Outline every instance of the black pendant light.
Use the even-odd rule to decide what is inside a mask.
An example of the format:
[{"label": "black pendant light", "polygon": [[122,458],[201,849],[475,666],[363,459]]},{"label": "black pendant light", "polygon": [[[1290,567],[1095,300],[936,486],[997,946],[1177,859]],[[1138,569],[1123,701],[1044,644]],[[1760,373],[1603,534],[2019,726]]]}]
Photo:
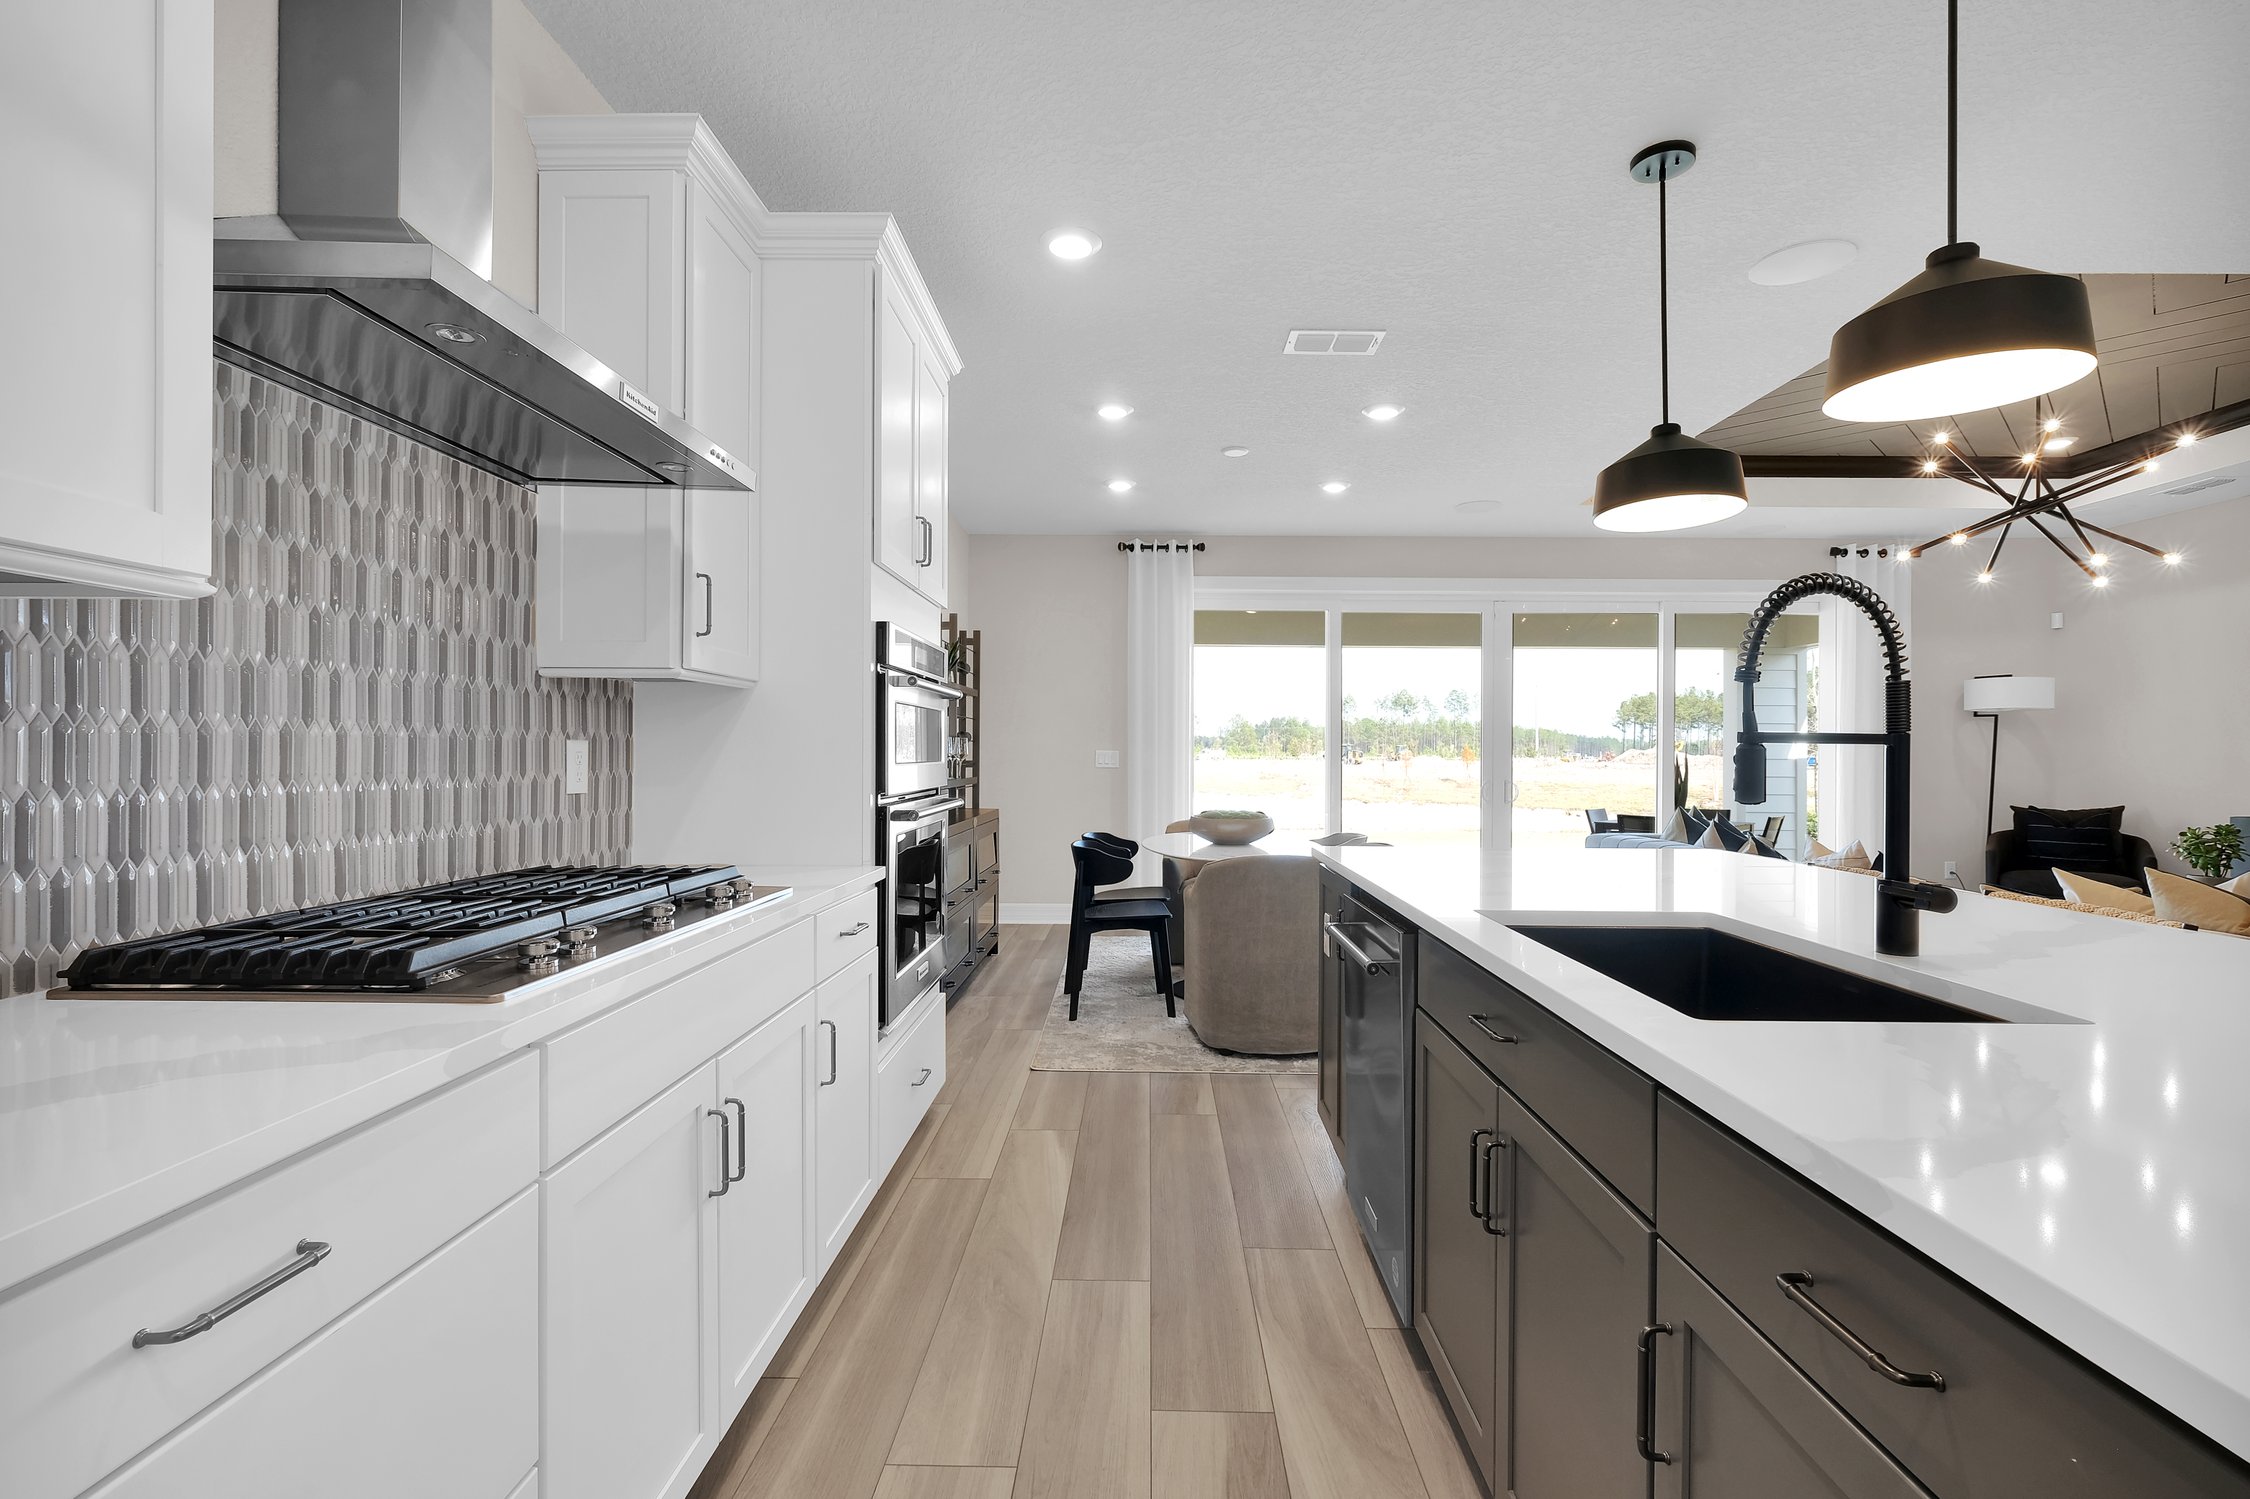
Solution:
[{"label": "black pendant light", "polygon": [[1633,158],[1630,170],[1635,180],[1658,185],[1659,220],[1660,350],[1662,419],[1647,441],[1599,472],[1594,499],[1594,521],[1602,529],[1624,532],[1651,532],[1677,530],[1713,523],[1740,513],[1748,504],[1742,464],[1737,454],[1688,436],[1669,417],[1668,238],[1668,181],[1690,169],[1696,160],[1694,145],[1684,141],[1669,141],[1646,147]]},{"label": "black pendant light", "polygon": [[2086,376],[2098,362],[2088,296],[2081,280],[1983,259],[1977,245],[1958,238],[1958,0],[1948,0],[1948,109],[1947,244],[1929,255],[1925,271],[1839,329],[1832,338],[1823,411],[1831,419],[1859,422],[1911,421],[1982,410],[2047,394]]}]

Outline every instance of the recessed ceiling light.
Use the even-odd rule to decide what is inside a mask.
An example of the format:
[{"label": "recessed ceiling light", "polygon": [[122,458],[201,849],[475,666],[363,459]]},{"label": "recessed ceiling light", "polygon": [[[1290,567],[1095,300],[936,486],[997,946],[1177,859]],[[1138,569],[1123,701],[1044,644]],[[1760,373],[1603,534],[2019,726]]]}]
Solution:
[{"label": "recessed ceiling light", "polygon": [[1134,487],[1134,482],[1128,479],[1119,478],[1110,480],[1107,488],[1114,494],[1124,494],[1130,492]]},{"label": "recessed ceiling light", "polygon": [[2193,446],[2198,440],[2198,434],[2191,431],[2180,433],[2176,439],[2176,446],[2182,448]]},{"label": "recessed ceiling light", "polygon": [[1833,273],[1851,262],[1856,256],[1858,247],[1853,241],[1837,238],[1824,238],[1797,243],[1772,252],[1754,264],[1748,272],[1749,279],[1756,284],[1774,286],[1802,284]]},{"label": "recessed ceiling light", "polygon": [[1373,421],[1389,423],[1403,413],[1404,407],[1391,404],[1378,404],[1363,409],[1362,414]]},{"label": "recessed ceiling light", "polygon": [[1086,231],[1066,228],[1055,231],[1047,239],[1047,247],[1053,256],[1068,261],[1079,261],[1090,257],[1101,248],[1102,242],[1098,236]]},{"label": "recessed ceiling light", "polygon": [[2181,554],[2177,552],[2167,552],[2162,555],[2162,560],[2165,564],[2175,566],[2179,565],[2183,559]]},{"label": "recessed ceiling light", "polygon": [[1105,404],[1097,408],[1097,415],[1106,421],[1113,422],[1121,421],[1133,413],[1134,407],[1114,402]]},{"label": "recessed ceiling light", "polygon": [[1489,513],[1503,508],[1503,502],[1491,499],[1477,499],[1457,502],[1454,508],[1458,511],[1465,513]]},{"label": "recessed ceiling light", "polygon": [[2098,588],[2105,588],[2109,586],[2110,580],[2107,575],[2097,575],[2091,579],[2091,586]]},{"label": "recessed ceiling light", "polygon": [[1342,494],[1350,487],[1347,483],[1340,481],[1329,481],[1322,484],[1321,488],[1324,493],[1333,496]]},{"label": "recessed ceiling light", "polygon": [[2057,452],[2068,449],[2075,440],[2069,435],[2059,435],[2045,439],[2042,445],[2042,451]]},{"label": "recessed ceiling light", "polygon": [[1237,445],[1225,447],[1221,449],[1222,456],[1230,458],[1240,458],[1248,456],[1250,448]]}]

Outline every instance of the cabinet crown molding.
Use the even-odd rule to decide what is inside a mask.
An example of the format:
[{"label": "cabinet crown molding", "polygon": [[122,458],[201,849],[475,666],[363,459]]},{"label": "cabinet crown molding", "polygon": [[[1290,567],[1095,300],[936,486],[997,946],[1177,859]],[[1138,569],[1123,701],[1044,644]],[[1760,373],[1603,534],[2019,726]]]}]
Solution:
[{"label": "cabinet crown molding", "polygon": [[963,363],[894,217],[880,212],[774,212],[766,206],[703,118],[692,113],[534,116],[526,119],[541,172],[576,170],[659,170],[684,172],[714,193],[762,259],[864,259],[877,263],[896,280],[951,376],[959,373]]}]

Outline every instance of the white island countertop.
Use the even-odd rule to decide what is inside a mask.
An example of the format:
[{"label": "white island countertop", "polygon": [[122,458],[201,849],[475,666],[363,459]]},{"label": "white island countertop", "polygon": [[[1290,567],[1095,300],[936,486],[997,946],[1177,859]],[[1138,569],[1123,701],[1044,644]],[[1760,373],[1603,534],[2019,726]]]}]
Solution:
[{"label": "white island countertop", "polygon": [[744,867],[753,882],[792,887],[784,900],[685,926],[673,938],[629,948],[527,983],[503,1002],[476,1004],[352,1001],[47,999],[33,994],[0,1000],[0,1291],[545,1038],[636,992],[625,980],[685,961],[710,944],[738,947],[879,883],[880,867],[817,867]]},{"label": "white island countertop", "polygon": [[[1923,915],[1919,958],[1878,958],[1873,945],[1874,879],[1717,851],[1605,849],[1514,854],[1346,846],[1317,854],[1419,926],[2023,1318],[2240,1455],[2250,1453],[2250,940],[2120,921],[1964,894],[1955,913]],[[1995,1014],[2056,1013],[2060,1023],[1835,1023],[1704,1021],[1682,1014],[1514,932],[1507,922],[1705,924]]]}]

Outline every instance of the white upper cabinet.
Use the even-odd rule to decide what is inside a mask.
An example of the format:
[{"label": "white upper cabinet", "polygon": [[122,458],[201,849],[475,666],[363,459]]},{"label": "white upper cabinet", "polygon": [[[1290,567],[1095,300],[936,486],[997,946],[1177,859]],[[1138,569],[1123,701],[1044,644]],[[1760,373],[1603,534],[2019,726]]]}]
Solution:
[{"label": "white upper cabinet", "polygon": [[0,6],[0,195],[9,208],[5,277],[0,277],[0,325],[6,328],[10,356],[0,363],[0,593],[196,596],[210,592],[212,493],[211,370],[214,26],[212,0],[75,0],[69,3]]},{"label": "white upper cabinet", "polygon": [[[697,116],[546,117],[531,122],[540,164],[540,313],[658,405],[677,414],[754,469],[759,462],[762,274],[752,235],[765,210]],[[759,673],[759,499],[734,492],[548,487],[539,496],[538,655],[541,672],[753,684]]]},{"label": "white upper cabinet", "polygon": [[947,453],[949,364],[936,347],[941,336],[922,323],[904,279],[886,266],[877,274],[876,341],[877,443],[875,497],[876,563],[938,605],[946,604]]}]

